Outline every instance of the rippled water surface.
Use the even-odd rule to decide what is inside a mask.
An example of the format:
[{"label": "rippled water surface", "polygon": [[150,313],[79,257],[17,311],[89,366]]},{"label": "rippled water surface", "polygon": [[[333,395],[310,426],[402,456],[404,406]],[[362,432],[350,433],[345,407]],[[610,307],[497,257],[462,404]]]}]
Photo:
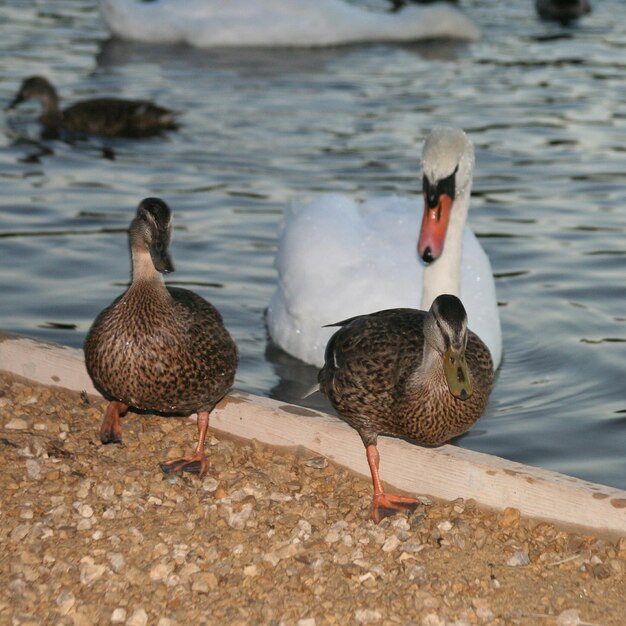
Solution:
[{"label": "rippled water surface", "polygon": [[[470,223],[491,258],[501,309],[505,355],[487,413],[458,445],[626,488],[626,240],[626,22],[614,18],[624,10],[619,0],[597,1],[594,13],[570,29],[537,21],[531,1],[464,0],[464,9],[481,28],[484,39],[468,46],[443,42],[402,45],[368,44],[317,50],[202,50],[132,45],[108,41],[93,1],[61,0],[54,2],[0,2],[0,98],[6,105],[25,76],[45,73],[58,87],[66,102],[102,94],[149,98],[183,111],[181,131],[149,140],[40,141],[33,105],[0,116],[0,251],[0,328],[79,347],[94,316],[124,288],[130,273],[125,230],[140,198],[150,195],[164,196],[175,212],[173,255],[178,269],[169,282],[193,288],[220,308],[241,349],[238,388],[295,402],[316,378],[316,371],[267,346],[263,315],[276,281],[273,259],[282,210],[292,199],[338,190],[362,198],[389,193],[416,195],[420,192],[419,157],[424,134],[433,124],[455,124],[467,130],[476,146],[477,160]],[[307,405],[328,408],[319,395],[306,400]]]}]

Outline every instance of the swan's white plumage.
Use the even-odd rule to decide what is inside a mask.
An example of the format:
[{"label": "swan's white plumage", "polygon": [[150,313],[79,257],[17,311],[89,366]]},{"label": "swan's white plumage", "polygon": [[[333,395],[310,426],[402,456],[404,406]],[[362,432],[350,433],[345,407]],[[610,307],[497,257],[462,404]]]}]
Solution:
[{"label": "swan's white plumage", "polygon": [[476,26],[457,9],[445,3],[408,7],[396,13],[385,13],[373,11],[339,0],[156,0],[148,3],[137,0],[99,0],[100,11],[105,24],[112,34],[123,39],[155,43],[183,43],[199,47],[222,46],[320,46],[365,41],[412,41],[435,37],[474,40],[480,37]]},{"label": "swan's white plumage", "polygon": [[[423,211],[423,198],[384,197],[360,203],[341,195],[327,194],[307,203],[294,204],[285,214],[276,257],[278,284],[267,311],[268,330],[274,342],[285,351],[306,362],[321,366],[327,341],[336,329],[323,326],[357,315],[394,307],[428,308],[422,304],[424,266],[419,259],[416,248]],[[458,237],[462,250],[459,267],[446,270],[452,279],[438,293],[449,292],[459,296],[466,307],[470,329],[477,333],[490,349],[496,368],[502,359],[501,330],[493,275],[488,257],[463,217]],[[460,212],[467,212],[472,171],[469,165],[467,187],[458,201]],[[431,275],[451,264],[443,255],[430,268]],[[447,257],[455,255],[449,249]]]}]

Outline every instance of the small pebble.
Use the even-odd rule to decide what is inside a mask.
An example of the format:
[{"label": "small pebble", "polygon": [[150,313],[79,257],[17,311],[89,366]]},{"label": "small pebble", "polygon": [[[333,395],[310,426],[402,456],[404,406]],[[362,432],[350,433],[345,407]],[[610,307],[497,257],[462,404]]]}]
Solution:
[{"label": "small pebble", "polygon": [[308,467],[316,469],[325,469],[328,465],[328,458],[321,456],[315,457],[307,460],[303,463]]},{"label": "small pebble", "polygon": [[558,616],[556,622],[556,626],[579,626],[581,623],[580,616],[579,612],[575,609],[568,609],[561,612]]},{"label": "small pebble", "polygon": [[76,602],[76,598],[73,593],[69,590],[63,589],[59,594],[56,599],[57,606],[59,607],[59,611],[62,616],[67,615],[74,606]]},{"label": "small pebble", "polygon": [[99,564],[95,564],[90,557],[82,557],[80,569],[80,578],[81,584],[88,585],[92,584],[101,578],[106,570],[106,566]]},{"label": "small pebble", "polygon": [[388,538],[385,542],[382,547],[382,552],[393,552],[400,545],[401,541],[396,535],[392,535],[392,536]]},{"label": "small pebble", "polygon": [[150,579],[154,582],[160,582],[166,579],[171,572],[173,568],[172,566],[163,563],[159,563],[151,568],[149,575]]},{"label": "small pebble", "polygon": [[507,565],[514,567],[522,566],[526,566],[530,564],[530,560],[527,552],[523,551],[516,551],[507,561]]},{"label": "small pebble", "polygon": [[148,622],[148,615],[144,608],[137,608],[132,614],[126,621],[125,624],[127,626],[146,626]]},{"label": "small pebble", "polygon": [[34,459],[28,459],[26,462],[26,468],[29,478],[36,480],[40,478],[41,474],[41,464]]},{"label": "small pebble", "polygon": [[22,418],[16,417],[12,417],[5,425],[6,430],[24,430],[28,428],[28,422]]},{"label": "small pebble", "polygon": [[120,624],[125,622],[127,613],[126,608],[118,607],[113,610],[111,617],[111,624]]},{"label": "small pebble", "polygon": [[450,531],[452,528],[452,524],[450,521],[446,520],[441,522],[437,525],[438,530],[443,533]]},{"label": "small pebble", "polygon": [[19,542],[27,536],[30,531],[30,525],[26,524],[22,524],[15,527],[11,532],[10,537],[13,542]]},{"label": "small pebble", "polygon": [[86,504],[79,506],[78,513],[84,518],[88,519],[92,517],[94,513],[92,507]]},{"label": "small pebble", "polygon": [[504,510],[499,521],[499,526],[502,528],[509,528],[514,526],[518,524],[521,516],[519,509],[511,507],[504,508]]},{"label": "small pebble", "polygon": [[373,609],[357,609],[354,614],[355,620],[358,624],[372,624],[381,621],[382,615],[380,611]]},{"label": "small pebble", "polygon": [[107,558],[108,558],[112,569],[115,573],[119,573],[123,568],[125,564],[125,560],[123,554],[119,552],[112,552],[107,554]]}]

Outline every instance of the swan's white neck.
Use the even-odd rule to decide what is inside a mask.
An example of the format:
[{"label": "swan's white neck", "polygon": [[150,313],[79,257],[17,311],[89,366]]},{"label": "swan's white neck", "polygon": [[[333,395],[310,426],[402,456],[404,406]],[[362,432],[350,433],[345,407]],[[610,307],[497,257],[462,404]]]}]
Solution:
[{"label": "swan's white neck", "polygon": [[463,236],[469,207],[470,194],[469,189],[458,195],[452,206],[443,252],[437,260],[424,267],[421,309],[428,310],[435,298],[439,295],[446,293],[460,297],[460,280]]}]

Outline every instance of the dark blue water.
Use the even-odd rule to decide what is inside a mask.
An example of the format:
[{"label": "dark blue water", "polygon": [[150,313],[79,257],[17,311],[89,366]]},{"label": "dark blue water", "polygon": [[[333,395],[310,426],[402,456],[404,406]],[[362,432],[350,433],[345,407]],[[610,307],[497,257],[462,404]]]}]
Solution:
[{"label": "dark blue water", "polygon": [[[94,315],[124,289],[130,273],[125,230],[139,200],[148,195],[163,196],[175,211],[174,257],[178,271],[170,281],[193,288],[221,309],[243,355],[236,385],[241,389],[295,402],[315,379],[316,371],[267,346],[263,315],[276,281],[273,259],[282,209],[293,199],[338,190],[362,198],[386,193],[419,194],[419,157],[424,133],[436,123],[463,126],[475,143],[477,158],[470,223],[492,260],[501,310],[505,354],[487,414],[458,445],[626,488],[626,218],[626,22],[616,18],[624,8],[618,0],[597,1],[594,12],[572,29],[538,22],[531,2],[466,1],[462,4],[484,34],[476,44],[365,45],[317,50],[198,50],[109,43],[93,1],[59,0],[54,3],[0,3],[0,99],[7,104],[25,75],[46,74],[58,87],[66,102],[102,94],[152,99],[184,112],[180,132],[142,141],[93,139],[72,144],[39,140],[34,105],[0,117],[0,328],[79,347]],[[312,397],[305,404],[327,408],[322,398]]]}]

